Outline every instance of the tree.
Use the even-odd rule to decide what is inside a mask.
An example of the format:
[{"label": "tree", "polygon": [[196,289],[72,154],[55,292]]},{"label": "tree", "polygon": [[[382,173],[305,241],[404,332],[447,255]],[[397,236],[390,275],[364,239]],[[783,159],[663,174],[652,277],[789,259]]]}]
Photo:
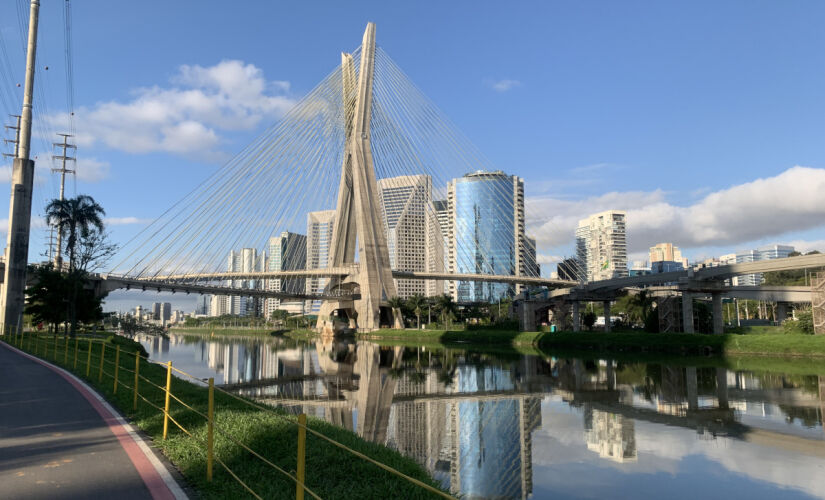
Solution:
[{"label": "tree", "polygon": [[582,317],[582,321],[585,327],[590,331],[593,327],[596,321],[597,317],[595,313],[591,311],[587,311]]},{"label": "tree", "polygon": [[426,305],[427,301],[423,296],[417,294],[410,297],[407,301],[407,305],[413,312],[416,316],[417,322],[417,329],[421,330],[420,329],[420,317],[422,313],[422,307]]},{"label": "tree", "polygon": [[77,266],[76,256],[79,242],[78,238],[89,238],[93,230],[103,234],[104,229],[103,218],[105,211],[93,198],[87,195],[79,195],[75,198],[63,199],[54,199],[46,206],[46,217],[48,225],[55,226],[60,234],[66,238],[66,248],[69,254],[69,269],[74,270]]},{"label": "tree", "polygon": [[403,319],[401,309],[404,305],[404,300],[397,296],[393,296],[395,297],[390,298],[388,302],[389,305],[392,309],[394,324],[393,328],[398,329],[403,329],[404,327]]},{"label": "tree", "polygon": [[89,272],[93,272],[105,266],[118,249],[117,245],[109,242],[108,234],[96,228],[93,228],[85,234],[81,234],[77,246],[77,269]]},{"label": "tree", "polygon": [[455,304],[451,295],[445,294],[437,297],[437,306],[440,312],[442,319],[442,324],[444,325],[445,329],[449,329],[447,325],[447,319],[451,314],[454,318]]},{"label": "tree", "polygon": [[72,335],[75,331],[77,321],[88,323],[99,321],[102,317],[102,297],[95,296],[94,290],[90,289],[86,273],[79,270],[66,273],[60,272],[49,265],[37,269],[34,274],[34,280],[32,284],[26,291],[26,301],[25,312],[32,315],[34,321],[55,325],[55,332],[59,323],[72,323]]}]

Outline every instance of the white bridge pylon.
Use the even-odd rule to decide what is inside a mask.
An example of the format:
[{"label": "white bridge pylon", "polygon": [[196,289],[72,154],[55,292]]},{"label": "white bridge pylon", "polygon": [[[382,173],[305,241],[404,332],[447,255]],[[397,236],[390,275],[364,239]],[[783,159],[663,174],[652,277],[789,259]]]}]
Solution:
[{"label": "white bridge pylon", "polygon": [[[390,266],[390,258],[384,231],[370,139],[370,129],[375,61],[375,23],[369,23],[364,34],[361,49],[360,69],[356,86],[354,62],[351,54],[342,54],[342,81],[344,101],[346,141],[338,194],[329,265],[333,268],[355,264],[356,242],[360,262],[355,273],[344,280],[360,289],[360,298],[356,300],[324,301],[319,314],[317,327],[329,332],[333,330],[331,315],[334,311],[345,312],[351,324],[361,330],[370,331],[379,328],[381,321],[381,309],[396,292]],[[334,277],[327,285],[327,291],[343,285]]]}]

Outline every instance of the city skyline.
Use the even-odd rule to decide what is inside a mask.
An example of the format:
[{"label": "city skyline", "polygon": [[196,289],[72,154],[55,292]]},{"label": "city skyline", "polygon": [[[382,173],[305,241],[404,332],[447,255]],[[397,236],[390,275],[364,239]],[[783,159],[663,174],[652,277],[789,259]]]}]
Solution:
[{"label": "city skyline", "polygon": [[[685,57],[684,40],[694,36],[673,24],[672,11],[660,6],[638,20],[616,6],[593,12],[572,8],[533,6],[537,14],[550,14],[559,34],[578,27],[596,36],[580,45],[563,44],[556,33],[521,28],[525,8],[501,18],[501,39],[482,41],[490,6],[470,14],[460,32],[482,48],[494,42],[493,57],[517,43],[531,47],[527,54],[486,75],[472,65],[478,55],[456,66],[454,58],[436,51],[414,52],[410,43],[446,43],[459,50],[464,42],[446,30],[462,8],[447,8],[443,19],[424,23],[434,41],[410,32],[408,16],[376,6],[371,11],[382,28],[382,39],[413,78],[491,160],[507,172],[525,179],[526,230],[537,238],[538,259],[546,276],[560,258],[572,255],[575,221],[598,210],[616,209],[628,211],[628,260],[635,260],[658,241],[674,241],[692,261],[770,244],[789,244],[802,251],[824,247],[822,233],[823,201],[813,198],[825,181],[822,155],[812,138],[821,136],[822,99],[816,99],[823,80],[821,38],[810,21],[817,4],[784,9],[767,6],[751,11],[756,30],[732,26],[744,39],[732,40],[726,36],[739,10],[718,5],[714,22],[700,16],[700,5],[679,12],[697,26],[709,41],[693,48],[706,55],[712,45],[715,53],[705,62]],[[197,51],[193,42],[206,40],[208,29],[216,22],[205,9],[196,15],[205,23],[203,29],[185,28],[190,40],[151,62],[140,56],[113,60],[114,72],[100,73],[87,66],[96,40],[83,26],[101,14],[80,4],[73,11],[76,24],[78,180],[68,191],[95,195],[107,209],[114,238],[122,242],[166,207],[135,201],[149,191],[160,199],[176,200],[218,166],[221,154],[230,154],[274,121],[334,62],[329,49],[354,46],[350,32],[365,21],[359,14],[346,13],[343,25],[302,52],[274,57],[250,46],[265,37],[288,37],[255,30],[217,51],[214,42]],[[45,102],[36,104],[35,119],[48,118],[51,131],[64,130],[57,54],[58,30],[44,30],[37,78],[47,89]],[[609,58],[602,62],[617,78],[611,83],[580,83],[573,93],[549,78],[560,70],[573,82],[595,75],[594,57],[612,55],[616,49],[632,55],[625,69]],[[146,136],[147,123],[132,120],[133,112],[165,102],[178,137]],[[544,87],[578,101],[595,96],[592,103],[577,108],[561,107],[559,117],[574,125],[563,134],[553,122],[539,127],[537,120],[545,106],[557,106],[559,97],[544,93]],[[33,218],[36,223],[54,180],[41,167],[50,165],[37,141],[49,144],[54,137],[36,137],[33,151],[40,156]],[[606,35],[619,24],[611,15],[640,27],[646,35],[661,38],[660,48],[651,49],[637,39],[611,38],[615,48],[608,47]],[[123,112],[133,146],[104,132],[100,122],[117,109]],[[120,6],[137,34],[152,7]],[[213,110],[173,107],[174,97],[204,95]],[[674,96],[652,87],[673,71],[690,77],[683,83],[667,80]],[[760,102],[774,102],[772,123],[752,119]],[[714,122],[726,130],[724,142],[712,131],[696,132],[698,124],[708,123],[712,109]],[[633,117],[613,100],[618,91],[649,121]],[[698,75],[720,74],[712,91],[693,87]],[[687,129],[695,132],[689,154],[673,157]],[[527,65],[549,51],[552,64],[541,70]],[[123,55],[137,49],[128,41],[110,37]],[[54,26],[56,14],[44,5],[43,27]],[[234,12],[221,19],[230,31],[240,29]],[[174,6],[166,23],[185,15],[186,7]],[[608,97],[613,105],[611,114],[594,114]],[[313,23],[324,26],[341,12],[324,14]],[[653,172],[691,172],[669,180]],[[32,256],[43,251],[43,244],[33,235]],[[650,84],[638,76],[640,66],[649,68]],[[780,202],[769,207],[761,199],[779,194]],[[20,28],[6,24],[7,44]],[[791,68],[807,77],[788,81]],[[616,137],[602,132],[616,133],[619,120],[625,129]],[[685,110],[680,104],[689,101],[699,109]],[[12,53],[12,69],[23,72]],[[118,186],[135,186],[124,196]],[[673,130],[654,126],[665,120]],[[298,23],[287,34],[310,25]],[[640,140],[650,135],[658,145]],[[229,118],[221,127],[215,117]],[[614,147],[623,137],[626,147]],[[517,31],[514,41],[502,42]],[[161,37],[151,44],[169,43]],[[127,59],[132,66],[119,71]],[[739,75],[762,76],[744,80]],[[214,105],[221,98],[230,104]]]}]

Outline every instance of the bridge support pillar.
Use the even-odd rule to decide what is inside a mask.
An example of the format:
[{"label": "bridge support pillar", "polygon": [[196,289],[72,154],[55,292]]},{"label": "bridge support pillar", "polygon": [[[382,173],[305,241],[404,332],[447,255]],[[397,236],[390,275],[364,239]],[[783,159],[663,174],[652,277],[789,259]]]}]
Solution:
[{"label": "bridge support pillar", "polygon": [[611,302],[608,300],[603,301],[603,306],[605,321],[605,325],[604,332],[611,332],[610,307]]},{"label": "bridge support pillar", "polygon": [[580,316],[580,301],[573,301],[572,306],[572,312],[573,332],[579,332],[581,327]]},{"label": "bridge support pillar", "polygon": [[682,293],[682,305],[683,327],[683,333],[694,333],[693,295],[686,291]]},{"label": "bridge support pillar", "polygon": [[741,327],[741,321],[739,309],[738,304],[738,298],[734,298],[734,302],[736,313],[736,325],[737,327]]},{"label": "bridge support pillar", "polygon": [[522,300],[520,306],[519,322],[521,331],[537,331],[536,316],[536,306],[535,302],[527,300]]},{"label": "bridge support pillar", "polygon": [[776,306],[776,319],[777,323],[781,325],[787,318],[788,304],[784,302],[778,302]]},{"label": "bridge support pillar", "polygon": [[724,333],[724,323],[722,301],[722,295],[718,292],[714,292],[712,295],[712,312],[713,330],[713,334],[720,335]]}]

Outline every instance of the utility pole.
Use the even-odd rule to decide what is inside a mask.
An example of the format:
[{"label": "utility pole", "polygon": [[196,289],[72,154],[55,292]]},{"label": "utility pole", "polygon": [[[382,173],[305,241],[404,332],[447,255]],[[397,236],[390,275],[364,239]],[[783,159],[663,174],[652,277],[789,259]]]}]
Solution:
[{"label": "utility pole", "polygon": [[39,0],[31,0],[25,82],[18,144],[16,145],[17,155],[13,163],[7,244],[5,251],[5,261],[4,280],[0,298],[0,333],[4,334],[12,329],[22,325],[31,220],[31,210],[34,170],[34,162],[29,158],[30,152],[33,95],[39,9],[40,4]]},{"label": "utility pole", "polygon": [[9,158],[17,158],[19,151],[20,129],[21,119],[21,115],[11,115],[9,116],[16,119],[16,125],[5,125],[5,130],[15,130],[14,139],[4,139],[4,144],[14,144],[14,152],[11,154],[7,153],[3,153],[3,156]]},{"label": "utility pole", "polygon": [[[66,168],[67,161],[76,161],[76,157],[72,157],[67,154],[68,150],[73,148],[76,152],[77,146],[73,144],[68,144],[68,138],[73,136],[69,134],[56,134],[64,139],[62,143],[53,143],[53,146],[62,148],[62,155],[53,155],[52,160],[61,160],[61,168],[53,168],[50,170],[54,173],[60,172],[61,176],[59,196],[59,200],[64,201],[65,178],[67,172],[74,174],[76,170],[70,170]],[[56,250],[54,257],[54,263],[57,270],[62,270],[62,231],[57,227]]]}]

